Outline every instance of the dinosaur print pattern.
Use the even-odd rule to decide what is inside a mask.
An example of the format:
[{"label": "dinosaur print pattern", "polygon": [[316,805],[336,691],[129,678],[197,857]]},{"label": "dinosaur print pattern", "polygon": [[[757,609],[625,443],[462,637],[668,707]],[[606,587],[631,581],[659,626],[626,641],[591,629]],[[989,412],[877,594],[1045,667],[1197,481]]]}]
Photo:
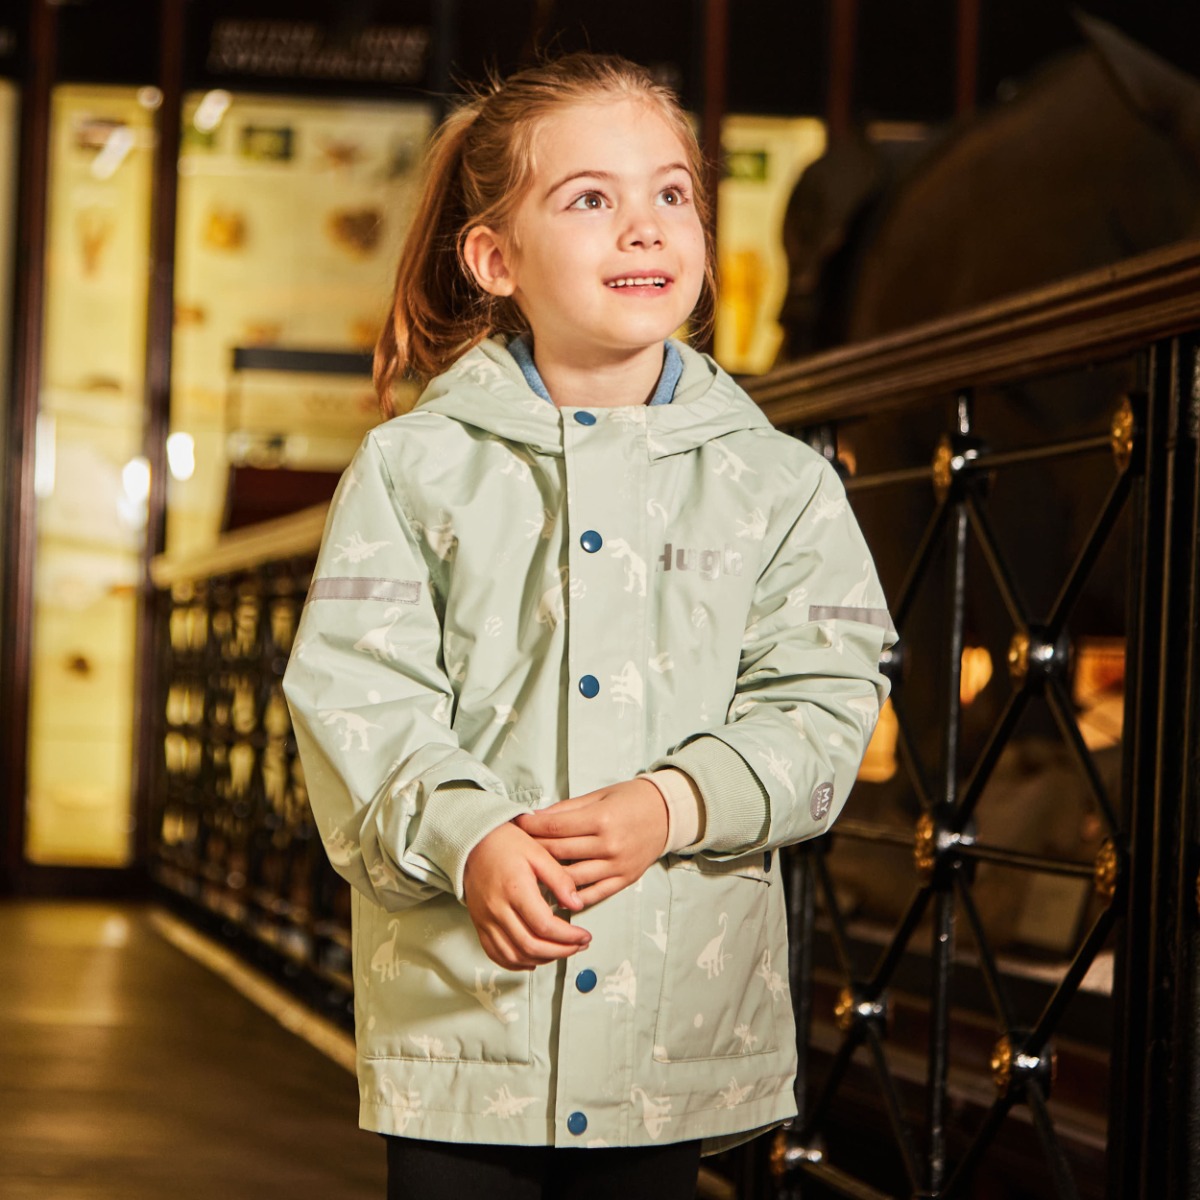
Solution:
[{"label": "dinosaur print pattern", "polygon": [[342,710],[322,710],[319,715],[323,725],[340,729],[342,736],[340,748],[343,752],[357,750],[363,752],[370,751],[369,731],[381,729],[379,725],[369,722],[359,714]]},{"label": "dinosaur print pattern", "polygon": [[499,975],[499,970],[493,970],[487,983],[483,983],[483,968],[475,968],[475,986],[471,993],[483,1008],[500,1022],[507,1025],[519,1020],[519,1014],[515,1005],[511,1000],[502,998],[496,982]]},{"label": "dinosaur print pattern", "polygon": [[359,532],[354,531],[345,542],[336,544],[335,548],[337,552],[332,561],[335,566],[345,562],[356,565],[373,557],[381,549],[392,544],[388,541],[383,540],[367,543]]},{"label": "dinosaur print pattern", "polygon": [[[352,888],[355,1012],[363,1127],[437,1141],[624,1146],[726,1138],[787,1119],[795,1051],[781,870],[762,871],[766,852],[816,832],[810,793],[827,779],[837,789],[823,823],[839,808],[883,689],[874,659],[889,636],[882,594],[831,468],[799,440],[781,435],[713,362],[684,350],[687,371],[675,406],[560,409],[531,394],[498,340],[487,340],[428,387],[414,410],[370,433],[341,487],[303,610],[291,622],[286,694],[326,855]],[[728,770],[729,789],[705,808],[708,835],[761,828],[766,842],[751,854],[711,848],[662,855],[636,882],[575,918],[594,939],[577,964],[515,973],[487,959],[461,895],[472,845],[500,824],[662,766],[700,767],[703,749]],[[303,779],[284,770],[288,805],[307,801]],[[586,1133],[570,1135],[564,1120],[573,1110],[588,1114]],[[857,615],[837,603],[856,588],[865,602]],[[589,995],[574,985],[585,967],[599,977]],[[588,528],[603,536],[596,554],[579,545]]]},{"label": "dinosaur print pattern", "polygon": [[722,912],[717,919],[721,931],[707,943],[696,960],[698,966],[705,970],[707,979],[712,980],[721,974],[725,968],[729,955],[722,949],[728,926],[728,913]]}]

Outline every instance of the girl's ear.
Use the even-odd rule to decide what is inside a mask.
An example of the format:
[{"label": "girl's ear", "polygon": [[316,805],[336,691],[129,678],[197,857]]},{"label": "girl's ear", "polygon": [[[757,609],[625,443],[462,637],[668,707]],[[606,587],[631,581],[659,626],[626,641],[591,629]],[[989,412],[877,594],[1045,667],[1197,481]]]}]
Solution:
[{"label": "girl's ear", "polygon": [[463,258],[468,269],[482,289],[493,296],[506,297],[513,295],[516,285],[507,256],[507,244],[488,226],[475,226],[468,232],[463,244]]}]

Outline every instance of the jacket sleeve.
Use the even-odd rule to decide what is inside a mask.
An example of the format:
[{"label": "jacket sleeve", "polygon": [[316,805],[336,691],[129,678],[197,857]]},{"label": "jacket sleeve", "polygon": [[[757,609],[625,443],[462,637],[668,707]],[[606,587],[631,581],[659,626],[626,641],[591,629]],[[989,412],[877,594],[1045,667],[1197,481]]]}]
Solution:
[{"label": "jacket sleeve", "polygon": [[446,891],[462,897],[462,877],[468,853],[487,833],[527,809],[507,797],[503,783],[481,762],[461,749],[451,724],[455,693],[442,665],[441,631],[419,529],[399,500],[374,435],[369,435],[342,479],[332,503],[318,560],[283,682],[316,823],[332,865],[355,888],[386,909],[399,910]]},{"label": "jacket sleeve", "polygon": [[821,459],[816,486],[798,511],[794,508],[768,536],[775,547],[756,584],[740,656],[738,678],[725,725],[689,737],[653,767],[677,767],[693,778],[704,800],[705,825],[697,850],[712,857],[729,857],[797,842],[824,832],[838,815],[848,795],[890,685],[878,667],[883,651],[895,644],[896,636],[868,549],[834,470]]}]

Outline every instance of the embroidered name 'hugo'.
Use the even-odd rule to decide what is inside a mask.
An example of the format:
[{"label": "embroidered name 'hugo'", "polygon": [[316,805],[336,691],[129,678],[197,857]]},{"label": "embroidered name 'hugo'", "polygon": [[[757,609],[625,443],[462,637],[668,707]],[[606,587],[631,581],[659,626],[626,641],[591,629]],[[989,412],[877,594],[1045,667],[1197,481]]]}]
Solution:
[{"label": "embroidered name 'hugo'", "polygon": [[702,578],[713,580],[722,574],[737,576],[742,574],[743,562],[741,552],[727,545],[724,549],[698,549],[681,547],[676,548],[670,543],[666,543],[658,560],[659,568],[666,572],[674,569],[682,571],[697,570]]}]

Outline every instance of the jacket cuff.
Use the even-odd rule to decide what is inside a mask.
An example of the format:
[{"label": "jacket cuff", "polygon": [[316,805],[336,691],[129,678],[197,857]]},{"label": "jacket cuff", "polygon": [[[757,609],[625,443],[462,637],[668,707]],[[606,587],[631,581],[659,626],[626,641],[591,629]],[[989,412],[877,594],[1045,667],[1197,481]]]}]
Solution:
[{"label": "jacket cuff", "polygon": [[454,782],[437,787],[427,798],[421,813],[419,827],[410,845],[410,851],[434,864],[446,877],[455,896],[461,901],[463,897],[463,876],[468,855],[485,836],[503,824],[528,811],[527,807],[498,794],[468,782]]},{"label": "jacket cuff", "polygon": [[691,852],[700,844],[705,824],[705,812],[703,798],[692,778],[677,768],[667,768],[638,776],[652,782],[661,794],[666,805],[668,820],[668,829],[664,853]]},{"label": "jacket cuff", "polygon": [[686,773],[698,788],[704,804],[705,828],[697,849],[721,853],[738,853],[752,850],[766,839],[769,830],[770,810],[768,794],[742,756],[715,736],[702,735],[654,765],[655,769],[671,766]]}]

